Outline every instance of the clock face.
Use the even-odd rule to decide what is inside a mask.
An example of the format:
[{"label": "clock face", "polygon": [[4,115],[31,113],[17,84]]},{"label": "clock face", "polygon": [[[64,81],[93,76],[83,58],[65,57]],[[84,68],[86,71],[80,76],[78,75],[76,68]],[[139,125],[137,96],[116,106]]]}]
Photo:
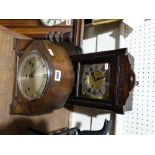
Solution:
[{"label": "clock face", "polygon": [[52,26],[57,25],[65,21],[65,19],[41,19],[42,23],[47,26]]},{"label": "clock face", "polygon": [[19,89],[24,98],[29,99],[27,100],[32,100],[40,98],[44,91],[46,87],[49,77],[49,73],[48,66],[45,60],[39,52],[35,50],[36,51],[33,51],[28,55],[24,58],[19,67],[18,76],[18,83]]},{"label": "clock face", "polygon": [[110,67],[108,63],[102,63],[102,64],[84,65],[84,70],[82,78],[82,95],[93,98],[100,99],[108,99],[109,95],[110,77]]}]

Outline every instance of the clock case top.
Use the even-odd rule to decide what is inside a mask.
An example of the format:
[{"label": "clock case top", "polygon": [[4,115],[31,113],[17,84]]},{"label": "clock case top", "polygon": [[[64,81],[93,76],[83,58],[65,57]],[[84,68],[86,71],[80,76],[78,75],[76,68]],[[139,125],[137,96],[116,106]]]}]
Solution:
[{"label": "clock case top", "polygon": [[[73,64],[75,73],[75,81],[73,90],[67,103],[70,105],[75,105],[89,107],[96,108],[113,111],[117,113],[124,114],[126,110],[127,111],[133,110],[132,109],[132,102],[128,103],[126,103],[127,99],[129,95],[132,96],[131,91],[134,88],[135,84],[135,74],[133,70],[131,65],[133,65],[134,59],[129,53],[128,53],[126,48],[122,48],[124,49],[120,49],[108,51],[93,53],[84,54],[78,55],[74,55],[70,56],[70,58]],[[110,65],[110,83],[109,98],[108,100],[100,99],[96,99],[84,97],[79,95],[79,89],[81,89],[81,86],[79,85],[82,74],[81,76],[80,74],[80,70],[83,65],[89,64],[97,64],[100,63],[109,63]]]}]

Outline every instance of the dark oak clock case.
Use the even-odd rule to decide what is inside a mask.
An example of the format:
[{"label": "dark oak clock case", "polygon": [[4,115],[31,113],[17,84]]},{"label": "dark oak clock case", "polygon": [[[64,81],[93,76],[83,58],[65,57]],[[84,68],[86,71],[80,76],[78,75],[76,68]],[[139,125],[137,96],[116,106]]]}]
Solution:
[{"label": "dark oak clock case", "polygon": [[[134,88],[135,82],[135,75],[132,69],[129,60],[130,59],[133,63],[134,59],[131,55],[127,54],[127,50],[125,47],[124,49],[120,49],[116,50],[108,51],[93,53],[78,55],[69,56],[73,64],[75,73],[75,81],[73,90],[67,103],[70,105],[75,105],[88,107],[97,108],[114,111],[114,112],[122,114],[126,111],[127,111],[131,110],[131,106],[126,104],[127,99],[130,94],[131,90]],[[80,82],[82,74],[80,69],[83,69],[83,65],[89,64],[98,64],[101,63],[108,63],[110,66],[110,79],[109,98],[107,99],[98,99],[85,97],[80,95],[81,86]]]}]

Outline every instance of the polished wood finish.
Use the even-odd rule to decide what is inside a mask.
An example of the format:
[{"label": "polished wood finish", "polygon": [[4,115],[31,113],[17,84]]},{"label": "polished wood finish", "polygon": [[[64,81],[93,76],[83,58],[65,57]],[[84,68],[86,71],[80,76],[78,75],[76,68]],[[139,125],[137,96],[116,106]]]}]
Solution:
[{"label": "polished wood finish", "polygon": [[[24,26],[29,27],[27,26],[33,27],[44,26],[40,19],[0,19],[0,24],[7,27],[26,27]],[[61,27],[66,26],[65,22],[58,24],[58,26],[63,26]],[[73,21],[72,21],[70,26],[73,26]]]},{"label": "polished wood finish", "polygon": [[42,39],[50,32],[61,32],[65,33],[67,32],[71,32],[73,31],[73,27],[72,22],[70,26],[65,25],[65,22],[63,22],[63,23],[52,27],[43,25],[40,19],[2,19],[4,20],[0,20],[0,25],[4,26],[18,33],[28,36],[32,38],[42,38]]},{"label": "polished wood finish", "polygon": [[11,31],[8,29],[1,26],[0,27],[0,76],[0,128],[0,134],[28,134],[28,128],[30,127],[48,134],[51,131],[59,130],[63,128],[68,128],[69,126],[69,117],[70,115],[69,110],[65,109],[67,108],[63,108],[56,110],[55,110],[51,113],[46,114],[37,116],[28,116],[14,115],[10,115],[10,106],[13,100],[13,85],[15,76],[14,68],[16,63],[15,60],[15,51],[13,48],[14,38],[23,39],[27,40],[32,38],[21,35]]},{"label": "polished wood finish", "polygon": [[1,19],[0,21],[0,25],[4,26],[18,33],[28,36],[32,38],[39,38],[44,39],[47,34],[51,32],[64,32],[62,33],[72,32],[74,35],[73,41],[76,46],[82,45],[81,44],[81,38],[83,37],[83,33],[82,29],[84,28],[84,20],[79,19],[77,20],[71,20],[71,25],[66,25],[65,22],[62,23],[58,25],[54,26],[46,26],[41,23],[40,19]]},{"label": "polished wood finish", "polygon": [[74,32],[73,30],[74,34],[73,32],[74,41],[74,45],[80,47],[82,47],[83,38],[84,32],[84,20],[74,20]]},{"label": "polished wood finish", "polygon": [[40,20],[36,19],[1,19],[0,22],[0,24],[6,27],[16,27],[23,26],[21,27],[26,26],[43,26],[43,25]]},{"label": "polished wood finish", "polygon": [[[25,45],[20,48],[22,52],[23,51],[22,55],[20,54],[18,67],[21,63],[26,55],[30,54],[32,50],[33,51],[36,50],[40,52],[48,64],[51,76],[48,83],[46,90],[42,96],[38,99],[31,101],[26,100],[21,94],[17,85],[17,96],[16,94],[15,99],[13,102],[12,107],[11,105],[12,114],[16,114],[35,115],[42,114],[50,112],[63,106],[67,100],[72,90],[73,85],[74,81],[74,72],[73,67],[66,50],[62,47],[55,44],[51,43],[48,41],[43,41],[35,40],[30,43],[24,40],[19,40],[19,44],[17,44],[18,46],[23,45]],[[56,82],[55,78],[55,70],[57,70],[61,71],[61,80]],[[53,51],[53,55],[52,57],[47,49],[51,49]],[[24,51],[22,50],[28,45],[29,45]],[[27,43],[23,44],[23,42]]]},{"label": "polished wood finish", "polygon": [[[74,66],[75,74],[76,72],[75,79],[74,88],[70,97],[67,103],[72,105],[76,105],[89,107],[98,108],[106,110],[110,110],[115,112],[117,113],[124,114],[126,110],[127,111],[133,110],[132,109],[132,103],[129,105],[126,104],[127,99],[131,93],[135,85],[135,75],[133,70],[129,61],[129,59],[132,60],[132,64],[134,62],[134,58],[130,55],[127,53],[127,49],[123,48],[124,49],[120,49],[109,51],[105,51],[101,52],[84,54],[78,55],[74,55],[70,56],[72,62]],[[108,100],[96,99],[84,97],[82,97],[76,94],[80,94],[79,91],[80,87],[79,82],[81,76],[80,71],[81,66],[85,64],[95,64],[97,63],[109,63],[110,65],[110,83],[109,98]]]},{"label": "polished wood finish", "polygon": [[70,26],[60,27],[56,26],[52,27],[41,26],[40,28],[40,26],[36,27],[32,27],[28,26],[30,27],[6,27],[18,33],[29,36],[29,37],[37,39],[38,38],[45,39],[46,35],[50,32],[58,32],[56,31],[60,32],[58,31],[65,33],[70,32],[72,31],[72,27]]}]

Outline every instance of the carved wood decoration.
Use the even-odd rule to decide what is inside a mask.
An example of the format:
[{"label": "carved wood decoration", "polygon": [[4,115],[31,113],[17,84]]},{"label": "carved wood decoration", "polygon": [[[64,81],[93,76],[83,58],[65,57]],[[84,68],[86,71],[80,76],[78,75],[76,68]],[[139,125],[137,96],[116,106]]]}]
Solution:
[{"label": "carved wood decoration", "polygon": [[[48,66],[48,76],[47,73],[48,79],[45,89],[42,95],[38,98],[34,98],[33,100],[29,100],[23,96],[21,92],[20,87],[18,83],[19,79],[17,75],[16,76],[15,81],[15,85],[14,100],[12,105],[11,106],[11,114],[37,115],[46,113],[51,112],[55,109],[61,108],[65,103],[71,93],[74,81],[74,70],[66,50],[62,47],[55,44],[48,42],[50,41],[32,40],[21,40],[15,39],[15,43],[14,47],[17,53],[17,57],[19,57],[18,65],[18,67],[16,71],[18,75],[19,69],[26,56],[30,55],[33,51],[37,51],[43,57],[46,62]],[[61,76],[59,80],[56,80],[56,71],[62,72],[60,73],[60,77]],[[30,72],[29,75],[25,75],[27,76],[31,76]]]},{"label": "carved wood decoration", "polygon": [[[100,52],[87,54],[77,55],[70,56],[72,62],[74,66],[75,74],[75,79],[74,88],[70,97],[67,103],[71,105],[76,105],[90,107],[97,108],[114,111],[114,112],[122,114],[126,111],[127,111],[131,110],[131,106],[127,105],[126,106],[126,101],[129,95],[131,90],[134,88],[135,82],[135,75],[132,69],[130,64],[129,59],[133,61],[134,59],[131,55],[127,55],[127,49],[119,49],[117,50]],[[87,65],[98,64],[108,64],[110,68],[109,81],[110,85],[109,86],[109,90],[107,90],[108,94],[108,97],[106,98],[101,99],[97,98],[87,95],[81,95],[81,94],[83,87],[81,80],[82,82],[82,77],[84,73],[82,72],[83,68]],[[94,95],[96,91],[100,92],[102,90],[94,90]],[[93,89],[88,88],[87,87],[88,91],[92,91]]]},{"label": "carved wood decoration", "polygon": [[30,37],[34,39],[45,39],[45,38],[48,34],[49,33],[61,32],[64,33],[71,33],[72,35],[72,42],[73,42],[75,46],[81,46],[82,41],[83,37],[84,21],[85,20],[79,19],[71,19],[71,21],[70,25],[66,25],[66,22],[64,22],[58,25],[52,26],[47,26],[43,25],[41,21],[38,19],[1,19],[0,21],[0,25],[4,26],[16,32]]},{"label": "carved wood decoration", "polygon": [[0,21],[0,25],[4,26],[18,33],[28,36],[32,38],[43,38],[50,32],[64,32],[62,33],[71,32],[73,29],[73,22],[71,22],[71,25],[66,25],[65,23],[59,24],[61,25],[51,26],[52,27],[43,25],[40,19],[1,19]]}]

